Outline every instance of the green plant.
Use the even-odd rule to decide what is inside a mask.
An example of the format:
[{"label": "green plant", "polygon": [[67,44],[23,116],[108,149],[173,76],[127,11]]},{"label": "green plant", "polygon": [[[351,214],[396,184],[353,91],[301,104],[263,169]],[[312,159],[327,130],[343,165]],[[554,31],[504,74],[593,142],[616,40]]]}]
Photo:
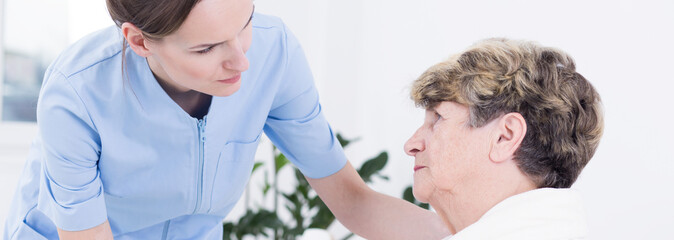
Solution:
[{"label": "green plant", "polygon": [[410,185],[404,190],[403,195],[403,199],[416,205],[420,207],[428,210],[429,208],[429,204],[427,203],[423,203],[419,201],[414,197],[413,192],[413,187]]},{"label": "green plant", "polygon": [[[265,171],[265,182],[262,188],[264,198],[273,189],[274,207],[270,210],[261,206],[254,208],[248,206],[245,214],[236,222],[224,222],[223,227],[224,232],[223,239],[240,239],[247,235],[271,237],[275,239],[294,239],[298,236],[303,234],[306,229],[311,228],[327,229],[334,221],[335,217],[328,208],[312,189],[308,182],[298,169],[293,169],[297,184],[292,192],[285,193],[278,190],[278,172],[289,164],[289,160],[273,145],[274,161],[274,180],[270,183]],[[357,170],[362,179],[368,184],[376,177],[388,181],[388,176],[381,175],[380,171],[386,166],[388,159],[387,151],[383,151],[375,157],[368,160]],[[292,221],[286,225],[279,217],[279,199],[282,195],[285,200],[285,209],[292,217]],[[337,137],[342,148],[359,139],[347,140],[337,133]],[[265,163],[257,162],[253,169],[253,174]],[[349,239],[354,234],[349,234],[342,239]]]}]

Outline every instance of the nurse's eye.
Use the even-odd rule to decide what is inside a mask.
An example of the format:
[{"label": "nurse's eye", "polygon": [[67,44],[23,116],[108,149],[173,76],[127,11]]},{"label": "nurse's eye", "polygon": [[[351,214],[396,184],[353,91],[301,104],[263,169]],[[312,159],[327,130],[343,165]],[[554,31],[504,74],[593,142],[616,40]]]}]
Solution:
[{"label": "nurse's eye", "polygon": [[202,50],[196,51],[198,54],[206,54],[210,52],[214,47],[215,46],[211,46]]}]

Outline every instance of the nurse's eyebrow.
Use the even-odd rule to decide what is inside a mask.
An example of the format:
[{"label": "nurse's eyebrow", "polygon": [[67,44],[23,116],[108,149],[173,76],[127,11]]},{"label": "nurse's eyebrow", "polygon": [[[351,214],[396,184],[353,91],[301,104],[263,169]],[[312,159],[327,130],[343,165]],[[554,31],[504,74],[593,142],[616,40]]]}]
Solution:
[{"label": "nurse's eyebrow", "polygon": [[[199,45],[189,48],[191,49],[206,48],[216,46],[224,43],[227,41],[221,41],[223,42],[213,43],[199,44]],[[243,31],[252,21],[255,11],[255,5],[253,5],[253,10],[247,22],[244,26],[241,31]]]},{"label": "nurse's eyebrow", "polygon": [[242,31],[251,23],[255,12],[255,5],[253,5],[253,9],[251,13],[250,17],[248,21],[244,26],[242,29]]}]

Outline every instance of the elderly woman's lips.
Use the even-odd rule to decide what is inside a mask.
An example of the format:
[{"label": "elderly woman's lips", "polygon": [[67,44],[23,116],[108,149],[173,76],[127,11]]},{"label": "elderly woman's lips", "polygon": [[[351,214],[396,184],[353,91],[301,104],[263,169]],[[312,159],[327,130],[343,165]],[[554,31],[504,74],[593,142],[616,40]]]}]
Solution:
[{"label": "elderly woman's lips", "polygon": [[417,165],[414,167],[414,170],[415,172],[420,169],[423,168],[425,168],[425,166],[421,166]]}]

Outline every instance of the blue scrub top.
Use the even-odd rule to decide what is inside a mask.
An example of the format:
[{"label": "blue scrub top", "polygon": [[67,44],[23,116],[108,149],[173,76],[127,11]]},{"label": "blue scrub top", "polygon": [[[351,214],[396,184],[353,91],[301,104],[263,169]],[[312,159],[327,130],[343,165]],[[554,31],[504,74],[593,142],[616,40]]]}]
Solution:
[{"label": "blue scrub top", "polygon": [[297,40],[277,17],[255,14],[253,20],[253,40],[247,55],[251,66],[242,75],[241,89],[229,97],[213,97],[208,114],[201,120],[191,117],[169,97],[154,78],[146,60],[127,48],[125,53],[128,78],[122,79],[122,36],[118,28],[113,26],[87,36],[64,51],[46,71],[37,109],[39,134],[32,147],[6,222],[3,239],[58,239],[56,227],[70,231],[84,230],[109,221],[115,239],[222,239],[222,221],[240,198],[251,172],[258,143],[263,130],[276,146],[308,177],[319,178],[334,174],[346,164],[346,158],[328,123],[322,115],[318,96],[308,64]]}]

